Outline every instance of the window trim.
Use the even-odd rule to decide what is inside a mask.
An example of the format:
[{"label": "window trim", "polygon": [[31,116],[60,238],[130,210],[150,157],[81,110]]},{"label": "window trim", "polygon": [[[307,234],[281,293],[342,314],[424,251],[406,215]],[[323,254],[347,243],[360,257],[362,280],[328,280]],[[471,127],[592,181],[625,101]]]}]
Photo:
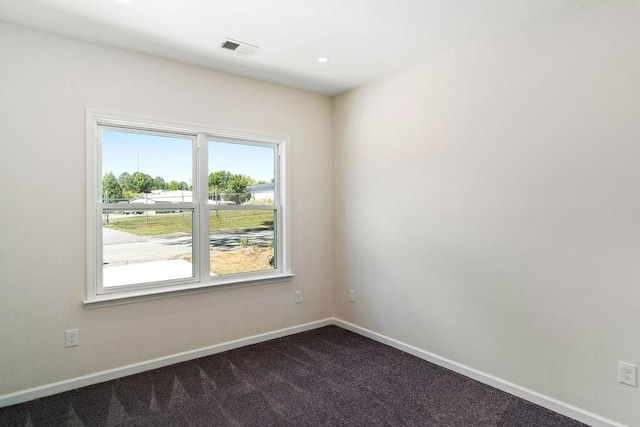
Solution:
[{"label": "window trim", "polygon": [[[286,136],[131,115],[86,108],[86,180],[87,294],[83,304],[85,308],[92,308],[115,305],[215,290],[290,280],[294,275],[291,271],[291,234],[289,178],[290,137]],[[99,280],[101,275],[102,210],[105,205],[100,196],[102,168],[101,149],[99,142],[99,127],[127,128],[140,131],[176,134],[195,138],[193,184],[193,193],[195,197],[193,217],[194,276],[183,280],[162,282],[152,282],[142,285],[134,285],[100,292]],[[218,276],[210,276],[208,259],[210,247],[202,242],[202,237],[208,229],[210,212],[217,210],[232,210],[253,209],[273,210],[276,216],[275,233],[277,268],[273,270]],[[208,144],[210,140],[217,141],[272,146],[276,146],[276,196],[273,205],[209,205],[206,201],[208,197]]]}]

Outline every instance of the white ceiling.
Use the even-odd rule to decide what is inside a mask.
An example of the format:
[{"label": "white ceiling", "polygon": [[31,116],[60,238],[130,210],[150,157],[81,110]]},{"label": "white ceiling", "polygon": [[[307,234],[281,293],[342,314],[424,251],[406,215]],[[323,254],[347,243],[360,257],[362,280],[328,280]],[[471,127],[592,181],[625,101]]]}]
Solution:
[{"label": "white ceiling", "polygon": [[[566,4],[574,0],[225,0],[133,0],[127,4],[112,0],[0,0],[0,20],[87,40],[150,54],[257,79],[329,95],[334,95],[436,55],[465,42],[489,36]],[[258,46],[260,50],[248,59],[218,49],[226,37]],[[317,62],[318,56],[328,56],[332,59],[324,65]]]}]

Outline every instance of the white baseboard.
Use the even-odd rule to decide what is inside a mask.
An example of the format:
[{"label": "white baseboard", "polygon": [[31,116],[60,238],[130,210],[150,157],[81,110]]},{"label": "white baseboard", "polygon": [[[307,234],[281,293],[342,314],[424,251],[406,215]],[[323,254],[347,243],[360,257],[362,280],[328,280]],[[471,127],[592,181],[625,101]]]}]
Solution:
[{"label": "white baseboard", "polygon": [[624,425],[539,393],[509,382],[502,379],[429,352],[339,319],[335,318],[332,324],[387,345],[437,365],[456,372],[473,379],[521,398],[560,414],[594,427],[626,427]]},{"label": "white baseboard", "polygon": [[0,396],[0,408],[12,405],[95,384],[179,363],[266,341],[334,324],[332,317],[321,320],[261,334],[198,349],[146,361],[108,370],[66,380]]},{"label": "white baseboard", "polygon": [[108,370],[0,396],[0,408],[115,379],[226,351],[330,325],[335,325],[392,347],[506,392],[593,427],[627,427],[621,424],[536,392],[413,346],[337,318],[329,318],[299,325],[202,348]]}]

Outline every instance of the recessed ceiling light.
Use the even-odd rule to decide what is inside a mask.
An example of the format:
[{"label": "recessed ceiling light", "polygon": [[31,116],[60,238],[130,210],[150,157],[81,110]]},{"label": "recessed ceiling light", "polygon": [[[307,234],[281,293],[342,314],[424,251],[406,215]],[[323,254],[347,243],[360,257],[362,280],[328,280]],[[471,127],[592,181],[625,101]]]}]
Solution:
[{"label": "recessed ceiling light", "polygon": [[330,58],[327,56],[323,56],[316,59],[321,63],[325,63],[329,62]]},{"label": "recessed ceiling light", "polygon": [[124,4],[129,3],[133,0],[115,0],[121,3],[126,3]]}]

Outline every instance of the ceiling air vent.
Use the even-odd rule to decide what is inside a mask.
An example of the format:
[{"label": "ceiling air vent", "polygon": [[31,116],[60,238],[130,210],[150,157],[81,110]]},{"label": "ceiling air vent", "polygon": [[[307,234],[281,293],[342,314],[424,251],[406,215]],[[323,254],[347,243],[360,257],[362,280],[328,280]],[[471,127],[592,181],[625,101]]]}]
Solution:
[{"label": "ceiling air vent", "polygon": [[219,46],[223,50],[232,53],[245,57],[249,57],[258,50],[258,47],[246,43],[231,39],[227,39]]}]

